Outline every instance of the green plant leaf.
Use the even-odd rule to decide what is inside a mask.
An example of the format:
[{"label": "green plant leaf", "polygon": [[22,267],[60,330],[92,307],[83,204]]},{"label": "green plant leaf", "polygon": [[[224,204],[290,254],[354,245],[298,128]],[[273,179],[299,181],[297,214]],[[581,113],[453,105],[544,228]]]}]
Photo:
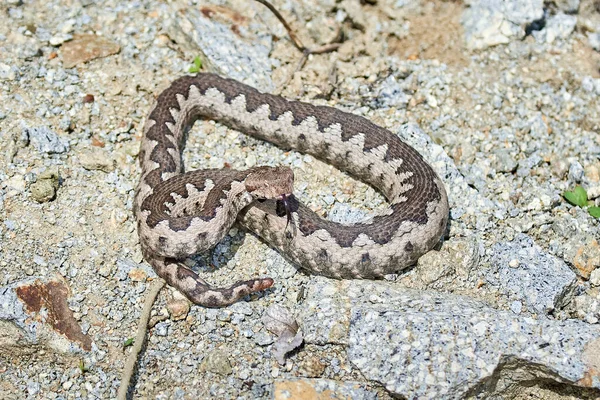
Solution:
[{"label": "green plant leaf", "polygon": [[89,369],[85,364],[83,359],[80,359],[79,364],[78,366],[82,374],[83,374],[88,371],[89,371]]},{"label": "green plant leaf", "polygon": [[563,195],[566,200],[570,203],[579,207],[583,207],[587,205],[587,194],[585,190],[581,186],[577,186],[573,191],[565,191]]},{"label": "green plant leaf", "polygon": [[192,73],[198,73],[202,68],[202,61],[199,56],[196,56],[193,61],[193,65],[191,67],[190,65],[189,72]]},{"label": "green plant leaf", "polygon": [[133,345],[135,339],[132,337],[130,338],[129,338],[124,342],[123,347],[124,348],[128,347],[132,345]]},{"label": "green plant leaf", "polygon": [[593,207],[589,207],[588,210],[589,214],[594,217],[599,218],[600,218],[600,207],[595,207],[595,206]]}]

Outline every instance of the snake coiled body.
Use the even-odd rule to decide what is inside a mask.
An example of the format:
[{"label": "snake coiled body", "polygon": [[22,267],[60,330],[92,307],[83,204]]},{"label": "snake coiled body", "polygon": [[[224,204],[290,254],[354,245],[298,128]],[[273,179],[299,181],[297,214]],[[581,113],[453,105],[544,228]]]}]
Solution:
[{"label": "snake coiled body", "polygon": [[[228,288],[213,288],[182,263],[185,258],[214,246],[227,232],[235,221],[262,238],[292,262],[308,272],[335,278],[380,278],[387,274],[399,272],[414,262],[437,243],[445,230],[448,216],[447,196],[442,182],[418,152],[387,130],[361,117],[332,108],[287,100],[279,96],[262,93],[244,84],[212,74],[181,77],[159,95],[145,125],[139,155],[142,173],[135,195],[134,208],[143,255],[159,275],[197,304],[214,307],[230,304],[250,293],[266,289],[274,283],[269,277],[237,283]],[[389,210],[367,221],[354,224],[339,224],[323,219],[301,203],[293,201],[290,224],[275,198],[257,202],[249,192],[249,187],[261,182],[263,175],[282,174],[281,181],[290,180],[286,169],[258,167],[245,171],[218,169],[183,172],[181,155],[187,132],[197,118],[213,119],[240,131],[270,142],[284,149],[294,149],[327,162],[378,189],[389,201]]]}]

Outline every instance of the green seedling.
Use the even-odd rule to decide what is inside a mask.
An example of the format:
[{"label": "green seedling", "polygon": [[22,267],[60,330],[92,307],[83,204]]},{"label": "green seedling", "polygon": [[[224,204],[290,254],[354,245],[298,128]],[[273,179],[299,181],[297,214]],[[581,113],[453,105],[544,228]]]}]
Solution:
[{"label": "green seedling", "polygon": [[193,65],[191,67],[190,65],[189,72],[192,73],[199,73],[202,68],[202,62],[199,56],[196,56],[193,61]]},{"label": "green seedling", "polygon": [[573,191],[565,191],[563,195],[567,201],[573,205],[581,207],[585,207],[587,204],[587,192],[581,186],[577,186]]},{"label": "green seedling", "polygon": [[86,366],[83,359],[80,359],[78,367],[80,370],[82,375],[83,374],[89,371],[89,367]]},{"label": "green seedling", "polygon": [[571,204],[583,208],[587,208],[588,213],[593,217],[600,218],[600,207],[592,206],[593,203],[588,201],[587,191],[582,186],[577,186],[573,191],[565,191],[563,195],[566,200]]},{"label": "green seedling", "polygon": [[123,345],[123,349],[125,349],[127,347],[132,346],[135,340],[133,337],[131,337],[126,340]]}]

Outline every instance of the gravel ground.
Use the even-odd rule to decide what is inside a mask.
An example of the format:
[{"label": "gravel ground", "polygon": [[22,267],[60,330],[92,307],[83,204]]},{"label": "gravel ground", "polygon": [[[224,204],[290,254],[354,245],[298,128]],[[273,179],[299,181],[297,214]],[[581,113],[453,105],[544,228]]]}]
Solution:
[{"label": "gravel ground", "polygon": [[[287,97],[338,107],[364,116],[396,133],[424,154],[445,181],[450,198],[451,219],[446,241],[407,272],[373,284],[373,295],[354,305],[343,291],[354,284],[306,276],[254,236],[234,228],[214,251],[189,261],[207,280],[221,286],[250,276],[272,276],[277,284],[272,290],[218,311],[192,306],[171,288],[163,289],[153,310],[147,345],[140,357],[134,388],[136,398],[286,398],[294,395],[363,398],[418,397],[597,398],[600,363],[600,330],[600,219],[564,200],[563,193],[579,185],[586,189],[591,205],[600,206],[600,6],[594,1],[454,2],[350,1],[273,1],[307,45],[316,46],[342,38],[343,43],[336,53],[309,56],[305,64],[272,14],[256,2],[62,1],[37,2],[8,0],[0,5],[0,321],[0,398],[13,399],[115,398],[127,354],[124,342],[134,335],[148,286],[157,277],[141,256],[131,206],[138,175],[137,155],[143,123],[156,95],[177,77],[187,73],[193,59],[200,54],[205,67]],[[297,197],[330,219],[352,221],[385,208],[385,201],[375,190],[306,155],[285,151],[208,121],[196,123],[185,151],[187,169],[283,164],[295,168]],[[435,383],[451,379],[447,369],[432,379],[394,363],[394,356],[417,360],[415,371],[430,361],[415,338],[409,350],[384,335],[397,329],[417,335],[408,322],[430,315],[432,309],[457,326],[469,326],[467,315],[498,327],[486,339],[502,341],[502,327],[522,323],[530,327],[540,351],[503,342],[495,355],[471,360],[482,372],[457,383],[469,389],[463,392],[439,391]],[[266,329],[265,310],[274,305],[283,306],[305,331],[304,345],[289,352],[282,364],[276,358],[277,335]],[[370,311],[383,315],[372,340],[399,351],[369,348],[361,340],[369,335]],[[419,290],[453,307],[411,308]],[[573,362],[552,359],[564,342],[573,345],[566,352]],[[395,293],[405,288],[413,289],[407,301]],[[444,330],[432,321],[427,336]],[[523,367],[527,374],[509,374],[506,369]],[[473,338],[456,333],[456,345]],[[337,323],[333,316],[357,316]],[[407,375],[385,375],[398,369]]]}]

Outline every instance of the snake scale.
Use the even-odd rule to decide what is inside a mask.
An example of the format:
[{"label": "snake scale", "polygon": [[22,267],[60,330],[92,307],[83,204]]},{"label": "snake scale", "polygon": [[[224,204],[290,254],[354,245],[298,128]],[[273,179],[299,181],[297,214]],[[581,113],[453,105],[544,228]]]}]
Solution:
[{"label": "snake scale", "polygon": [[[224,237],[235,222],[261,237],[290,261],[308,272],[334,278],[380,278],[387,274],[398,272],[412,264],[439,241],[445,230],[448,216],[447,195],[440,179],[418,152],[387,130],[361,117],[330,107],[312,105],[261,92],[237,81],[206,73],[178,78],[158,96],[145,124],[139,157],[142,173],[135,195],[134,206],[143,255],[161,277],[184,294],[194,303],[209,307],[221,307],[235,302],[246,295],[272,287],[272,278],[260,278],[236,283],[227,288],[213,288],[182,262],[188,257],[213,247]],[[377,188],[390,203],[387,211],[366,221],[353,224],[340,224],[323,219],[297,200],[292,194],[293,174],[288,167],[257,167],[242,171],[224,168],[183,172],[182,154],[188,130],[197,118],[212,119],[245,133],[270,142],[284,149],[294,149],[322,160]]]}]

